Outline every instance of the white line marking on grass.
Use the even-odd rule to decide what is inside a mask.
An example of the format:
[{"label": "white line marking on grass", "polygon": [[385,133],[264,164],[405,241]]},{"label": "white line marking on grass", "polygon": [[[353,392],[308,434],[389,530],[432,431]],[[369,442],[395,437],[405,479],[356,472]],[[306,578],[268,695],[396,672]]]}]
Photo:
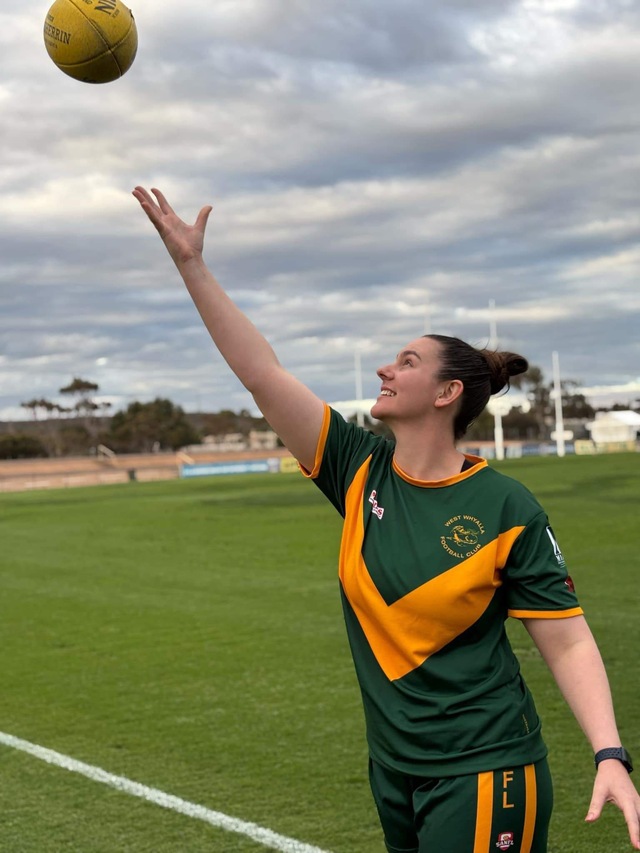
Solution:
[{"label": "white line marking on grass", "polygon": [[164,792],[130,780],[125,777],[114,775],[98,767],[81,762],[65,755],[0,731],[0,743],[24,752],[48,763],[79,774],[88,778],[160,806],[208,823],[213,826],[231,832],[243,835],[266,847],[285,853],[330,853],[316,847],[279,834],[253,823],[244,821],[190,802]]}]

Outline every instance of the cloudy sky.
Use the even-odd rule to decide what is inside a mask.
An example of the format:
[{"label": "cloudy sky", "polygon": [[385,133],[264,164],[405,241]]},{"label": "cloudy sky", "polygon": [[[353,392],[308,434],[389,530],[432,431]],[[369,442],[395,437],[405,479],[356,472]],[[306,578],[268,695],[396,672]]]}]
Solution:
[{"label": "cloudy sky", "polygon": [[551,377],[553,349],[559,352],[562,374],[586,386],[624,385],[640,379],[640,108],[640,4],[635,0],[392,0],[131,0],[139,32],[139,56],[123,79],[99,86],[76,82],[54,67],[43,46],[42,27],[49,3],[21,0],[0,10],[0,418],[27,418],[19,403],[37,396],[60,400],[58,390],[75,376],[95,381],[116,410],[136,400],[165,396],[191,410],[253,408],[249,397],[216,354],[155,232],[129,192],[137,184],[160,187],[183,216],[192,221],[202,204],[214,204],[204,251],[213,272],[274,345],[282,362],[326,400],[354,397],[354,352],[360,352],[366,397],[379,388],[374,369],[427,329],[484,344],[489,336],[492,301],[500,346],[521,352]]}]

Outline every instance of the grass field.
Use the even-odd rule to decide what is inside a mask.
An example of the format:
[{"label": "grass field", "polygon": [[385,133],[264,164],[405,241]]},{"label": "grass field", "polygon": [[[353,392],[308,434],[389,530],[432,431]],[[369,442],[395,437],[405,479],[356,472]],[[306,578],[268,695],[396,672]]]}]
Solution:
[{"label": "grass field", "polygon": [[[340,519],[312,484],[294,475],[257,475],[0,495],[0,634],[2,653],[0,730],[176,796],[334,853],[380,853],[384,850],[368,787],[362,713],[342,620],[336,574]],[[638,757],[637,535],[640,453],[615,456],[510,460],[499,467],[532,488],[548,511],[610,674],[623,742]],[[0,850],[10,853],[116,853],[199,853],[256,853],[267,848],[254,841],[148,803],[0,744]],[[543,720],[557,792],[550,853],[603,853],[630,849],[621,815],[611,805],[597,826],[584,825],[593,775],[590,749],[520,625],[515,622],[509,629]]]}]

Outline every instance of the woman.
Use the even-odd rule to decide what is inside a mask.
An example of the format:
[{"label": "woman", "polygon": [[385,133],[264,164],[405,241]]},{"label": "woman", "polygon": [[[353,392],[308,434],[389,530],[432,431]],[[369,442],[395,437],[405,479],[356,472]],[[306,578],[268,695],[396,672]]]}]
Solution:
[{"label": "woman", "polygon": [[551,783],[536,710],[503,629],[507,614],[522,619],[594,749],[597,771],[587,822],[598,819],[605,801],[614,801],[624,813],[633,847],[640,850],[640,800],[629,778],[630,758],[620,745],[604,666],[579,606],[559,548],[544,512],[524,487],[489,468],[484,460],[459,453],[455,442],[511,376],[527,370],[526,360],[514,354],[478,351],[458,339],[432,335],[410,342],[391,363],[378,370],[382,388],[371,414],[391,427],[396,441],[388,442],[345,422],[280,365],[270,345],[220,287],[203,262],[202,249],[210,207],[203,208],[191,227],[175,214],[160,191],[137,187],[133,193],[165,243],[216,346],[280,438],[345,519],[339,569],[345,618],[364,705],[370,754],[370,780],[389,853],[425,853],[443,848],[454,853],[545,853],[552,802]]}]

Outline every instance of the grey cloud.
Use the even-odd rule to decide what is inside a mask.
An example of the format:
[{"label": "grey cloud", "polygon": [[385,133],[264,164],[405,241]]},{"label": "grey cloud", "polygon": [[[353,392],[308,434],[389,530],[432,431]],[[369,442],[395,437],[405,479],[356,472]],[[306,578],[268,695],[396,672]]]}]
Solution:
[{"label": "grey cloud", "polygon": [[[265,57],[264,63],[254,59],[253,69],[268,73],[268,54],[360,66],[369,70],[393,74],[419,66],[458,63],[477,59],[477,54],[464,36],[471,23],[505,14],[514,4],[503,0],[495,2],[434,2],[426,4],[417,0],[399,0],[391,5],[371,0],[356,0],[348,4],[327,0],[322,5],[300,0],[294,3],[280,0],[263,6],[253,16],[239,12],[236,17],[212,14],[210,21],[203,20],[198,39],[180,37],[180,30],[172,25],[168,56],[179,58],[186,47],[191,57],[202,57],[231,41],[249,50],[256,49]],[[248,56],[246,69],[253,65]]]},{"label": "grey cloud", "polygon": [[618,24],[634,27],[640,22],[640,9],[634,0],[597,0],[596,2],[580,3],[568,13],[570,17],[582,26],[590,28],[597,31],[614,21]]}]

